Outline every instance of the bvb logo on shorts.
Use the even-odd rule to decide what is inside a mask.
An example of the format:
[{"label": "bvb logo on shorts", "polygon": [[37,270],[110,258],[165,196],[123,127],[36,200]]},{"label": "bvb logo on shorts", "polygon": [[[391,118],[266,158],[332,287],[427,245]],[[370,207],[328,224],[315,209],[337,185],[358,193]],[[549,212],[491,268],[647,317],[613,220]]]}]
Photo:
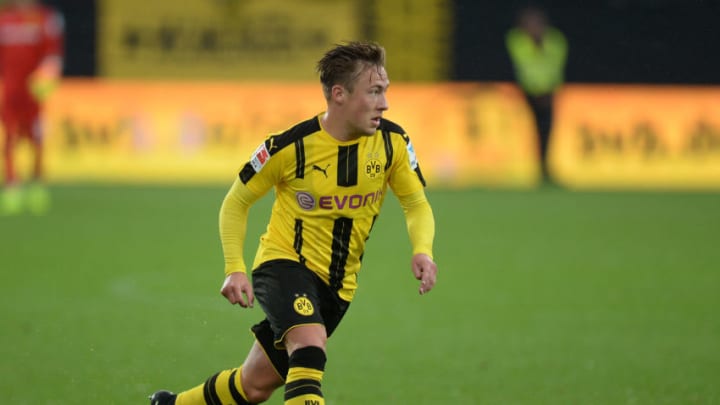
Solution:
[{"label": "bvb logo on shorts", "polygon": [[293,303],[293,307],[295,311],[299,314],[303,316],[311,316],[314,312],[314,307],[309,299],[305,295],[301,296],[297,296]]}]

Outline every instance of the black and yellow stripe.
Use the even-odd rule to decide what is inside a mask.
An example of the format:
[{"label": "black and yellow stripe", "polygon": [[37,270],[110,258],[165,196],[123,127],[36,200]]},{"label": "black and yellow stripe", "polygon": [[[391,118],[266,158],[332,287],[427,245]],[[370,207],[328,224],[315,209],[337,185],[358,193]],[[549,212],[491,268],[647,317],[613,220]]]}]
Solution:
[{"label": "black and yellow stripe", "polygon": [[330,275],[329,280],[329,286],[337,291],[343,287],[342,281],[345,276],[345,267],[350,250],[350,241],[353,224],[353,218],[340,217],[335,220],[332,233],[333,238],[331,248],[331,262],[329,268]]},{"label": "black and yellow stripe", "polygon": [[[265,142],[265,146],[271,157],[286,147],[294,144],[296,148],[296,156],[299,156],[303,159],[298,159],[296,165],[296,176],[299,178],[304,178],[304,167],[305,155],[303,138],[317,132],[321,129],[319,121],[314,117],[294,126],[286,131],[279,134],[270,136]],[[239,174],[240,179],[245,185],[257,173],[249,162],[244,165]]]},{"label": "black and yellow stripe", "polygon": [[285,394],[284,398],[287,400],[300,396],[309,395],[313,395],[322,396],[321,387],[321,382],[311,379],[301,379],[299,380],[293,381],[286,384],[285,389]]},{"label": "black and yellow stripe", "polygon": [[208,378],[204,385],[203,390],[204,399],[207,405],[222,405],[221,401],[215,387],[217,379],[220,373],[218,373]]},{"label": "black and yellow stripe", "polygon": [[[366,241],[370,238],[370,234],[371,234],[373,228],[378,216],[376,215],[372,217],[372,222],[368,231],[368,234],[364,241]],[[364,251],[363,251],[360,253],[359,260],[362,262],[364,255]],[[357,278],[357,273],[356,276]]]},{"label": "black and yellow stripe", "polygon": [[241,383],[241,368],[236,368],[219,372],[210,377],[203,383],[189,390],[183,392],[178,395],[175,401],[176,405],[223,405],[232,403],[238,405],[251,405],[247,399]]},{"label": "black and yellow stripe", "polygon": [[300,179],[304,178],[305,170],[305,150],[303,138],[300,138],[294,141],[295,146],[296,156],[296,178]]},{"label": "black and yellow stripe", "polygon": [[249,404],[241,393],[236,384],[235,381],[241,381],[240,376],[238,373],[239,369],[234,369],[229,378],[229,389],[232,397],[236,404],[240,405]]},{"label": "black and yellow stripe", "polygon": [[[419,164],[418,163],[414,169],[414,170],[418,177],[421,183],[424,187],[426,186],[426,182],[421,172]],[[401,134],[401,135],[406,144],[406,145],[410,143],[410,139],[408,135],[404,133]]]},{"label": "black and yellow stripe", "polygon": [[311,404],[324,405],[324,401],[321,389],[321,382],[323,377],[326,360],[326,356],[323,350],[318,347],[311,346],[298,349],[291,354],[289,360],[289,370],[285,388],[284,400],[286,405],[304,405]]},{"label": "black and yellow stripe", "polygon": [[380,128],[382,136],[385,149],[386,157],[385,170],[389,169],[393,163],[394,151],[393,145],[391,137],[391,133],[394,133],[402,135],[406,134],[402,127],[395,123],[386,119],[381,120]]},{"label": "black and yellow stripe", "polygon": [[302,254],[303,238],[303,220],[299,219],[295,219],[295,228],[294,247],[295,251],[298,255],[299,261],[301,264],[305,264],[306,260]]},{"label": "black and yellow stripe", "polygon": [[338,147],[337,182],[337,186],[347,187],[356,186],[358,183],[358,144],[344,146],[342,145]]},{"label": "black and yellow stripe", "polygon": [[[403,128],[391,121],[383,119],[380,126],[383,142],[385,147],[386,159],[385,170],[388,170],[392,163],[394,152],[393,145],[391,137],[393,133],[399,134],[405,142],[406,146],[410,142],[410,138],[406,133]],[[422,185],[426,187],[426,182],[420,168],[419,163],[414,169]]]},{"label": "black and yellow stripe", "polygon": [[388,130],[382,130],[382,136],[385,150],[386,158],[386,162],[384,168],[386,172],[392,164],[394,151],[390,133]]}]

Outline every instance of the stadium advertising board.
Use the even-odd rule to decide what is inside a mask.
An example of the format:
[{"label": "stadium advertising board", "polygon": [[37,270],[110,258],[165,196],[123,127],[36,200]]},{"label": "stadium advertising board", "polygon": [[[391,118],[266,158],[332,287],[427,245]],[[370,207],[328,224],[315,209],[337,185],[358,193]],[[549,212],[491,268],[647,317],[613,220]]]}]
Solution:
[{"label": "stadium advertising board", "polygon": [[[46,119],[49,174],[52,181],[191,182],[228,182],[266,136],[323,111],[324,105],[319,84],[262,84],[66,80],[48,103]],[[561,182],[572,187],[720,188],[720,106],[712,101],[720,99],[720,89],[568,86],[558,98],[556,129],[551,150],[551,163]],[[411,137],[429,185],[453,187],[480,185],[511,187],[533,187],[538,178],[532,120],[521,93],[513,85],[504,83],[460,84],[412,84],[394,83],[388,95],[390,108],[385,116],[402,125]]]},{"label": "stadium advertising board", "polygon": [[100,74],[107,77],[176,79],[201,78],[245,80],[272,79],[313,80],[313,72],[307,68],[314,65],[318,56],[340,39],[357,38],[359,28],[355,0],[242,0],[185,0],[178,2],[135,0],[101,0],[99,4],[99,34],[98,38]]},{"label": "stadium advertising board", "polygon": [[314,65],[318,57],[334,43],[360,38],[376,40],[386,48],[389,56],[388,65],[396,81],[430,80],[439,81],[447,79],[450,66],[451,7],[448,0],[377,1],[361,0],[185,0],[180,3],[136,0],[101,0],[99,8],[99,57],[100,74],[105,77],[122,78],[272,80],[311,80],[315,77],[309,67]]},{"label": "stadium advertising board", "polygon": [[[83,180],[195,182],[226,180],[235,176],[236,171],[268,134],[286,129],[289,125],[319,113],[325,108],[319,84],[265,84],[103,81],[66,80],[49,102],[47,112],[49,174],[52,180],[63,181]],[[395,83],[389,95],[391,110],[385,116],[400,123],[410,135],[422,161],[422,168],[429,181],[448,185],[489,184],[532,185],[534,178],[530,125],[516,89],[509,85],[414,85]]]},{"label": "stadium advertising board", "polygon": [[686,188],[720,188],[720,88],[656,86],[640,86],[574,85],[568,87],[559,95],[552,151],[552,162],[561,181],[571,187]]}]

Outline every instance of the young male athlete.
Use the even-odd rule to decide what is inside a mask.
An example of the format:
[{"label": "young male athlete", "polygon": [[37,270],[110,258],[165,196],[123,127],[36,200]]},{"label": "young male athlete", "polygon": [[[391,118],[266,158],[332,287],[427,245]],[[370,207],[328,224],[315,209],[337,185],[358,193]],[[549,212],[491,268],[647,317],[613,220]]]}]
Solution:
[{"label": "young male athlete", "polygon": [[[389,81],[384,67],[385,51],[375,43],[353,42],[337,46],[326,53],[317,66],[327,104],[327,111],[265,140],[241,170],[224,201],[220,213],[220,231],[225,260],[225,279],[221,292],[231,303],[249,307],[257,298],[267,318],[252,327],[256,340],[242,366],[215,374],[203,384],[177,395],[161,390],[151,396],[151,404],[206,404],[213,405],[261,403],[269,398],[275,389],[285,385],[285,404],[324,405],[321,386],[326,358],[326,341],[338,325],[353,299],[365,244],[390,186],[404,210],[413,251],[411,270],[420,283],[419,293],[427,293],[435,286],[437,269],[432,257],[434,230],[433,213],[424,193],[424,181],[410,140],[401,127],[382,117],[388,106],[386,97]],[[249,206],[274,186],[276,196],[267,230],[261,238],[253,267],[251,286],[243,260],[243,245]]]},{"label": "young male athlete", "polygon": [[[42,183],[43,177],[43,134],[40,120],[42,104],[55,85],[61,73],[62,63],[63,21],[60,14],[34,0],[12,0],[0,10],[0,73],[3,87],[0,114],[2,119],[4,136],[3,156],[4,164],[4,188],[0,192],[0,214],[16,214],[23,208],[24,198],[28,209],[35,213],[42,213],[48,208],[49,197]],[[23,136],[31,143],[34,156],[32,175],[33,182],[24,196],[20,187],[14,160],[15,146]]]}]

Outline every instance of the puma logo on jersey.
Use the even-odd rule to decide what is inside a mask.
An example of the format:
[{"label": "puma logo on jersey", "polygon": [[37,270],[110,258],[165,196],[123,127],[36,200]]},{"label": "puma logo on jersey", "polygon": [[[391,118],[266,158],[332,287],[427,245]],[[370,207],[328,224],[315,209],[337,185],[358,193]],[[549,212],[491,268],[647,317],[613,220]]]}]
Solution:
[{"label": "puma logo on jersey", "polygon": [[269,138],[270,143],[268,149],[268,151],[272,151],[274,149],[278,148],[278,146],[274,144],[275,140],[274,136]]},{"label": "puma logo on jersey", "polygon": [[317,165],[313,164],[312,169],[318,171],[322,172],[326,178],[328,178],[327,169],[329,168],[330,164],[327,164],[325,168],[324,169]]}]

